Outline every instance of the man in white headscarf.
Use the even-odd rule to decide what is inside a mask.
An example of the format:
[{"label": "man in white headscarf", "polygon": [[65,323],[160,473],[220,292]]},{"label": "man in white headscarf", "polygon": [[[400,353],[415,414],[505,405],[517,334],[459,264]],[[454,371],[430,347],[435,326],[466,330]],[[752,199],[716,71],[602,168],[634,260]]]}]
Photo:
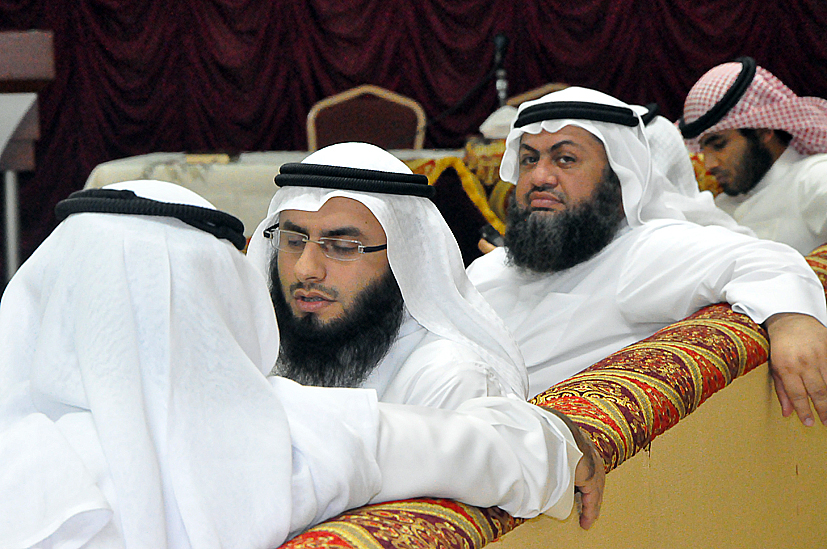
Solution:
[{"label": "man in white headscarf", "polygon": [[[629,105],[643,120],[651,154],[653,172],[660,172],[652,176],[653,180],[661,189],[662,201],[674,211],[676,217],[681,216],[687,220],[702,225],[718,225],[743,234],[755,236],[754,232],[749,228],[739,224],[728,214],[715,205],[712,193],[699,190],[689,153],[680,132],[673,123],[658,114],[657,104],[643,105]],[[487,253],[496,247],[483,239],[479,245],[481,251]],[[512,123],[516,117],[516,108],[509,122]]]},{"label": "man in white headscarf", "polygon": [[305,384],[332,386],[357,386],[376,389],[380,401],[452,408],[471,397],[501,395],[527,396],[527,376],[518,347],[496,314],[468,280],[456,241],[439,211],[429,198],[436,189],[388,152],[366,143],[339,143],[313,153],[301,163],[285,165],[275,180],[279,187],[271,202],[267,218],[259,225],[250,242],[248,256],[269,281],[281,336],[281,352],[275,372]]},{"label": "man in white headscarf", "polygon": [[[435,189],[387,151],[367,143],[341,143],[322,148],[298,164],[282,165],[268,215],[253,233],[247,256],[267,278],[281,335],[281,347],[274,373],[311,385],[374,388],[380,402],[454,408],[474,397],[499,396],[526,400],[528,379],[519,349],[502,322],[468,279],[455,238],[430,198]],[[597,457],[590,449],[584,464]],[[594,488],[577,484],[581,492]],[[586,515],[595,510],[590,500]]]},{"label": "man in white headscarf", "polygon": [[767,327],[772,342],[771,357],[777,392],[785,415],[795,410],[804,424],[814,423],[807,396],[812,399],[821,420],[827,423],[827,316],[823,288],[800,254],[783,244],[759,240],[714,224],[706,227],[687,222],[682,208],[667,196],[660,171],[653,170],[648,141],[639,113],[619,100],[591,89],[569,88],[523,104],[508,137],[500,174],[502,179],[517,184],[509,213],[505,246],[477,260],[469,268],[470,277],[516,337],[528,369],[532,395],[709,304],[724,301]]},{"label": "man in white headscarf", "polygon": [[680,129],[689,146],[702,152],[706,167],[724,190],[716,198],[716,203],[739,223],[753,229],[758,237],[786,243],[805,255],[827,241],[827,100],[814,97],[799,97],[766,69],[756,65],[754,59],[746,57],[714,67],[702,76],[689,92],[685,101],[683,118],[679,122]]},{"label": "man in white headscarf", "polygon": [[[14,276],[0,302],[0,547],[11,549],[36,547],[91,548],[151,547],[155,548],[234,547],[270,549],[308,526],[361,504],[425,495],[453,498],[480,506],[497,505],[519,517],[545,512],[564,518],[572,507],[574,475],[591,488],[602,478],[599,471],[586,481],[587,469],[565,423],[516,398],[488,397],[468,400],[453,411],[377,403],[375,390],[306,387],[276,376],[266,377],[278,353],[278,331],[264,280],[237,249],[245,245],[241,223],[185,189],[157,181],[136,181],[78,193],[58,205],[58,216],[65,219]],[[596,517],[599,498],[593,493],[594,503],[583,520],[588,526]]]}]

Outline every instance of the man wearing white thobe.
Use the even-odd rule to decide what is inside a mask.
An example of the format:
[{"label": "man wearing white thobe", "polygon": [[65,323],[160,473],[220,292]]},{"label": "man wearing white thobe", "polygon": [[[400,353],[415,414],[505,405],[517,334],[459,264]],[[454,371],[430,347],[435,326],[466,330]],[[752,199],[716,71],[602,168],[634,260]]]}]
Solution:
[{"label": "man wearing white thobe", "polygon": [[664,176],[652,167],[647,137],[638,112],[619,100],[593,90],[569,88],[523,104],[507,140],[501,170],[502,179],[517,184],[509,215],[505,247],[476,260],[469,268],[470,277],[517,338],[529,372],[532,395],[706,305],[722,301],[767,327],[771,341],[772,372],[784,415],[796,411],[804,424],[812,424],[811,398],[821,421],[827,422],[827,309],[821,284],[799,254],[786,245],[760,240],[713,225],[704,227],[688,222],[677,202],[664,200]]},{"label": "man wearing white thobe", "polygon": [[[428,196],[435,191],[424,176],[414,175],[406,165],[381,148],[363,143],[340,143],[315,152],[299,164],[284,165],[275,182],[280,186],[272,199],[267,217],[253,234],[247,255],[267,278],[276,311],[282,345],[279,364],[274,372],[305,384],[332,386],[356,386],[375,389],[381,402],[455,408],[467,399],[482,396],[514,395],[524,400],[527,395],[527,376],[518,347],[499,318],[466,277],[458,246],[447,224]],[[339,258],[342,243],[358,241],[368,247],[366,252]],[[312,242],[333,237],[323,248]]]},{"label": "man wearing white thobe", "polygon": [[815,97],[800,97],[767,70],[757,65],[752,58],[746,57],[714,67],[702,76],[686,96],[680,127],[689,147],[702,152],[706,167],[724,190],[716,198],[716,204],[740,224],[753,229],[758,237],[786,243],[805,255],[827,241],[827,100]]},{"label": "man wearing white thobe", "polygon": [[[576,477],[587,487],[602,488],[600,470],[589,479],[571,432],[562,421],[517,398],[489,397],[467,400],[454,411],[379,403],[373,390],[305,387],[283,378],[266,376],[276,359],[279,345],[275,318],[263,279],[238,250],[245,244],[241,224],[184,188],[156,181],[137,181],[79,193],[59,205],[59,218],[67,217],[12,278],[0,305],[0,546],[11,549],[36,547],[95,548],[152,547],[178,549],[209,547],[271,548],[310,525],[361,504],[425,495],[453,498],[480,506],[497,505],[519,517],[545,512],[564,518],[571,510]],[[594,492],[595,506],[584,519],[587,526],[595,518],[600,499]]]}]

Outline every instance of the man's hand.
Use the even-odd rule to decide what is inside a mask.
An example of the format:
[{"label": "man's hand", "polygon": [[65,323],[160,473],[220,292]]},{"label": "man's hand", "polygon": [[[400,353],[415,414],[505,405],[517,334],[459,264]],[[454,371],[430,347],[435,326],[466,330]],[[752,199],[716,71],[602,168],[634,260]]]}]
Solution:
[{"label": "man's hand", "polygon": [[770,368],[783,417],[789,417],[794,410],[803,424],[811,427],[814,423],[810,402],[811,400],[822,423],[827,425],[827,329],[817,320],[809,315],[788,313],[772,315],[765,323],[770,342]]},{"label": "man's hand", "polygon": [[581,434],[578,428],[578,435],[586,443],[582,446],[577,434],[575,438],[583,455],[575,470],[575,490],[581,494],[580,525],[583,529],[589,529],[599,517],[605,482],[605,467],[603,461],[591,440]]},{"label": "man's hand", "polygon": [[589,529],[599,517],[605,482],[605,466],[603,460],[591,440],[564,414],[550,408],[544,408],[563,420],[570,430],[580,451],[583,455],[577,465],[575,471],[574,482],[576,492],[580,494],[579,524],[584,529]]},{"label": "man's hand", "polygon": [[481,238],[478,242],[478,248],[484,255],[496,249],[496,246],[485,239]]}]

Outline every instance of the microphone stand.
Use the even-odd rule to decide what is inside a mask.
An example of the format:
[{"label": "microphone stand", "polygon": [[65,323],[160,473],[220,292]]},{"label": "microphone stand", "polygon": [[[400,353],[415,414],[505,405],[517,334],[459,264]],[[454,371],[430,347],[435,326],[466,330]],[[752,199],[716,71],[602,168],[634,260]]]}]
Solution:
[{"label": "microphone stand", "polygon": [[437,122],[456,111],[493,79],[495,78],[495,85],[497,93],[499,106],[501,107],[506,104],[508,84],[506,78],[506,71],[503,66],[504,54],[508,44],[508,37],[501,33],[494,36],[495,52],[494,66],[482,79],[469,90],[464,95],[459,101],[434,117],[427,120],[425,127],[423,131],[425,132]]},{"label": "microphone stand", "polygon": [[505,105],[507,97],[508,83],[506,77],[506,70],[501,67],[495,71],[496,77],[496,81],[495,85],[496,87],[499,105],[501,107]]},{"label": "microphone stand", "polygon": [[427,122],[426,127],[431,125],[457,110],[464,105],[466,101],[480,90],[494,78],[498,99],[499,106],[505,105],[506,101],[508,84],[506,78],[506,71],[503,66],[504,54],[508,44],[508,39],[504,34],[500,33],[494,36],[495,52],[494,66],[488,73],[455,104]]},{"label": "microphone stand", "polygon": [[505,51],[508,45],[508,38],[504,34],[500,33],[494,36],[495,50],[494,73],[496,77],[495,86],[500,107],[505,106],[507,97],[508,85],[506,75],[506,71],[503,65]]}]

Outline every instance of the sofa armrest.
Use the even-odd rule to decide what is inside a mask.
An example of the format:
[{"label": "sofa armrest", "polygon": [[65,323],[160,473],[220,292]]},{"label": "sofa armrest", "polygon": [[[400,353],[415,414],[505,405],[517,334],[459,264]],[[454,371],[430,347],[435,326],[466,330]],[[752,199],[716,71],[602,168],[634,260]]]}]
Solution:
[{"label": "sofa armrest", "polygon": [[650,337],[627,347],[538,395],[532,400],[535,404],[556,409],[570,416],[573,421],[590,436],[604,459],[607,473],[649,445],[654,439],[692,412],[710,396],[730,383],[734,379],[767,361],[768,343],[765,330],[746,316],[733,312],[727,304],[716,304],[704,308],[685,319],[666,327]]}]

